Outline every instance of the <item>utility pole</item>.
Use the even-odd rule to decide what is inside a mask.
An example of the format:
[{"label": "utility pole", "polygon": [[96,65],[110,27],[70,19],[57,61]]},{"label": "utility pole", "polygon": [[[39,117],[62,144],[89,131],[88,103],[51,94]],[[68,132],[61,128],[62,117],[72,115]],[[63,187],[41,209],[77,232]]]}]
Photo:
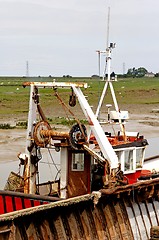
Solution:
[{"label": "utility pole", "polygon": [[26,77],[29,77],[29,63],[30,62],[26,61]]},{"label": "utility pole", "polygon": [[125,75],[125,61],[123,64],[123,75]]}]

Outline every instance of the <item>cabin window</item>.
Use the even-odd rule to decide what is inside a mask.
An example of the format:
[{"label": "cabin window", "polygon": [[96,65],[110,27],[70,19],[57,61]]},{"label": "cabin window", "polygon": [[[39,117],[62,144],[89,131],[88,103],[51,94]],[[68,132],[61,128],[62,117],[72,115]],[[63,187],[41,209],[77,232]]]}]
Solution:
[{"label": "cabin window", "polygon": [[72,171],[84,171],[84,153],[72,153]]},{"label": "cabin window", "polygon": [[133,150],[127,150],[129,151],[125,151],[125,158],[124,171],[128,171],[133,170]]},{"label": "cabin window", "polygon": [[143,159],[144,148],[140,148],[136,149],[136,168],[141,168],[142,167],[142,163]]},{"label": "cabin window", "polygon": [[120,164],[121,162],[121,160],[123,151],[117,151],[115,152],[118,158]]},{"label": "cabin window", "polygon": [[124,151],[120,149],[119,151],[119,149],[115,151],[116,154],[118,158],[119,162],[121,165],[122,166],[120,166],[122,171],[124,171],[125,167],[124,162],[125,156]]}]

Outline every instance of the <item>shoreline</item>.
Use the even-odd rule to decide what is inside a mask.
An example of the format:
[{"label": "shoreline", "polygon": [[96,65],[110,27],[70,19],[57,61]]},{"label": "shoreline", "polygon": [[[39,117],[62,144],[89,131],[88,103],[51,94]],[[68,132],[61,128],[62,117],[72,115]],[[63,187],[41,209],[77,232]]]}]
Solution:
[{"label": "shoreline", "polygon": [[[0,133],[1,137],[0,142],[0,161],[9,161],[16,160],[17,158],[17,154],[20,152],[24,152],[25,150],[26,138],[26,129],[18,129],[14,128],[16,129],[0,129]],[[157,115],[149,115],[149,116],[141,114],[132,114],[131,116],[130,114],[130,119],[126,122],[125,127],[126,131],[134,132],[138,132],[146,138],[146,139],[159,137],[159,119]],[[113,126],[113,130],[116,126],[119,130],[119,125],[109,125],[109,127],[107,124],[103,126],[103,130],[112,132],[112,128]],[[67,131],[68,127],[66,126],[62,126],[63,131]],[[61,126],[58,125],[54,127],[56,127],[59,129]],[[8,121],[5,121],[5,123],[8,123]],[[9,121],[10,124],[12,122],[10,121]],[[1,119],[0,122],[2,121]]]}]

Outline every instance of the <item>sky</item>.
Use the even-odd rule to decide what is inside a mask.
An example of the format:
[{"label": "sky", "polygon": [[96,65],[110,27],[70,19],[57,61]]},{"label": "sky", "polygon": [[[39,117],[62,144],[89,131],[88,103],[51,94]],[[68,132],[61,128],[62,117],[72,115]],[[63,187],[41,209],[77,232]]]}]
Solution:
[{"label": "sky", "polygon": [[[56,76],[70,75],[74,77],[87,77],[99,73],[98,62],[98,57],[96,50],[105,50],[108,37],[110,42],[116,43],[116,47],[112,53],[112,61],[111,70],[118,74],[126,73],[129,68],[145,67],[150,72],[159,72],[159,0],[55,0],[0,0],[0,76]],[[105,55],[101,53],[101,75],[103,74],[105,61]],[[109,26],[108,23],[108,9],[110,9]]]}]

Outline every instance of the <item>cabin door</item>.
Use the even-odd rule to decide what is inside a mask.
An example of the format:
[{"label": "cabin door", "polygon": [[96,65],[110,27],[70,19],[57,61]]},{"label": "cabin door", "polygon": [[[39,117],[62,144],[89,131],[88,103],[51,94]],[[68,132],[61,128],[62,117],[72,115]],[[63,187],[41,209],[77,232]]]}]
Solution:
[{"label": "cabin door", "polygon": [[67,197],[73,197],[85,194],[90,193],[90,169],[91,159],[90,155],[86,152],[78,151],[79,152],[71,151],[71,149],[68,153],[68,193]]}]

